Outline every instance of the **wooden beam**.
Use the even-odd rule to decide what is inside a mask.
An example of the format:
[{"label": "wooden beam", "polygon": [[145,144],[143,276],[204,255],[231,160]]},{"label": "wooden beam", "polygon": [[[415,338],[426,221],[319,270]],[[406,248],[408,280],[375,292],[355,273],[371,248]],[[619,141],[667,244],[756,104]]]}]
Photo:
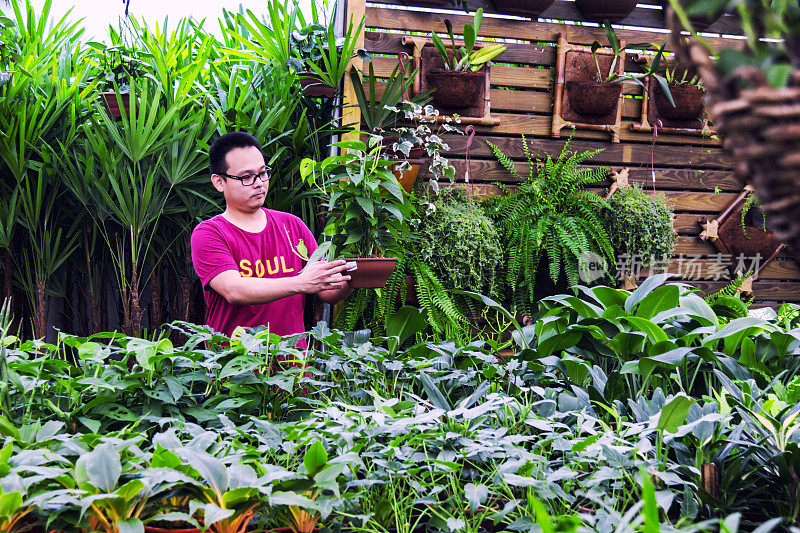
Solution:
[{"label": "wooden beam", "polygon": [[[355,92],[349,74],[344,77],[344,86],[342,100],[343,104],[342,109],[342,124],[360,124],[361,120],[361,113],[355,96]],[[366,16],[366,0],[346,0],[346,14],[344,22],[344,28],[347,29],[351,16],[356,26],[362,18]],[[350,66],[355,66],[359,71],[363,66],[363,60],[356,56],[350,61]],[[363,30],[356,40],[356,51],[360,48],[364,48],[365,38]],[[358,140],[359,136],[359,131],[354,131],[344,135],[343,140]]]}]

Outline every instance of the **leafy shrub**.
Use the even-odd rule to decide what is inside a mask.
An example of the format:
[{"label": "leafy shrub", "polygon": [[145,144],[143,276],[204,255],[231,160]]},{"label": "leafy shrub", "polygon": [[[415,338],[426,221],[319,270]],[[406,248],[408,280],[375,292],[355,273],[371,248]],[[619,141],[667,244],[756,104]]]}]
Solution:
[{"label": "leafy shrub", "polygon": [[516,303],[524,303],[525,299],[534,300],[537,273],[542,259],[546,256],[549,263],[549,278],[558,285],[562,275],[571,286],[579,283],[579,257],[586,252],[595,252],[613,263],[613,250],[600,211],[608,206],[607,202],[597,194],[582,188],[602,180],[609,173],[606,167],[580,168],[581,164],[595,155],[599,151],[571,152],[569,140],[555,162],[548,153],[542,161],[534,161],[527,143],[523,136],[523,150],[529,166],[528,176],[520,176],[512,159],[498,147],[489,143],[496,158],[510,173],[523,181],[511,194],[490,205],[489,213],[500,229],[507,260],[507,281],[513,289]]},{"label": "leafy shrub", "polygon": [[645,193],[639,183],[632,186],[617,190],[608,201],[609,207],[603,214],[607,227],[609,238],[617,255],[627,255],[632,261],[634,257],[641,261],[642,266],[647,267],[657,260],[667,261],[672,257],[677,238],[672,221],[672,209],[662,194],[650,195]]},{"label": "leafy shrub", "polygon": [[467,198],[465,192],[460,189],[452,189],[442,193],[442,197],[435,202],[436,211],[425,219],[418,234],[420,252],[423,260],[447,288],[472,290],[487,294],[496,295],[500,284],[500,268],[503,258],[503,253],[498,232],[491,220],[481,208]]}]

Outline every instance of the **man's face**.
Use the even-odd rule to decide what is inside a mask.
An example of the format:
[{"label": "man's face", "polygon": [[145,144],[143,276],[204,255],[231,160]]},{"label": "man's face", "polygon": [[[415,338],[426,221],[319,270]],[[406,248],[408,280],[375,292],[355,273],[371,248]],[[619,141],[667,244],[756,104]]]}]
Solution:
[{"label": "man's face", "polygon": [[[266,181],[257,177],[251,185],[243,185],[241,180],[214,174],[212,178],[212,182],[217,190],[223,193],[228,207],[242,212],[253,212],[262,207],[269,187],[268,176]],[[265,170],[266,165],[262,153],[255,147],[245,147],[231,149],[226,155],[226,162],[228,166],[226,174],[233,176],[250,176],[261,173]]]}]

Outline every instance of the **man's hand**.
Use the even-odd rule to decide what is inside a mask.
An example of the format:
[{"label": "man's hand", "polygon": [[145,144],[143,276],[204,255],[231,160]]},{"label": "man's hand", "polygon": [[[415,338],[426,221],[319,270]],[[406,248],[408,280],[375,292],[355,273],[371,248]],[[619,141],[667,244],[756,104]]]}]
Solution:
[{"label": "man's hand", "polygon": [[320,292],[335,289],[340,289],[346,286],[351,276],[342,273],[347,269],[347,261],[340,259],[329,262],[317,262],[307,265],[303,271],[296,277],[299,287],[300,292],[307,294],[316,294]]}]

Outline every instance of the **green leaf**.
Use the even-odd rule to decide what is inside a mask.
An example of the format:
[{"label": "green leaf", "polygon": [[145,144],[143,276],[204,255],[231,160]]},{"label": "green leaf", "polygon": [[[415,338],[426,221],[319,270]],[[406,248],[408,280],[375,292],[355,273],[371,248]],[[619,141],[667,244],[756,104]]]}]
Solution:
[{"label": "green leaf", "polygon": [[232,509],[224,509],[213,503],[208,503],[203,506],[204,516],[204,522],[205,526],[209,526],[233,516],[235,511]]},{"label": "green leaf", "polygon": [[428,374],[423,371],[419,374],[419,378],[431,402],[434,406],[447,412],[451,411],[452,408],[446,398],[439,390]]},{"label": "green leaf", "polygon": [[671,284],[669,285],[664,285],[655,289],[649,293],[640,301],[635,314],[638,317],[649,319],[662,312],[679,306],[679,301],[680,291],[677,285]]},{"label": "green leaf", "polygon": [[662,409],[658,420],[657,429],[663,430],[671,433],[675,433],[681,425],[685,424],[689,408],[695,401],[683,393],[679,393],[666,403]]},{"label": "green leaf", "polygon": [[489,491],[488,487],[482,484],[477,485],[470,483],[464,486],[465,495],[470,507],[471,512],[475,513],[480,506],[486,501]]},{"label": "green leaf", "polygon": [[91,484],[104,492],[109,493],[114,491],[122,471],[121,463],[119,454],[111,443],[103,443],[92,451],[81,456],[78,460],[78,464],[82,464],[84,470]]},{"label": "green leaf", "polygon": [[144,533],[144,526],[142,522],[137,518],[129,518],[125,519],[119,519],[116,523],[119,533]]},{"label": "green leaf", "polygon": [[11,492],[9,493],[3,493],[0,496],[0,517],[9,517],[15,514],[20,508],[22,506],[23,500],[22,496],[20,492]]},{"label": "green leaf", "polygon": [[269,497],[270,506],[297,506],[304,509],[311,510],[319,510],[318,505],[312,500],[307,497],[291,492],[273,492]]},{"label": "green leaf", "polygon": [[362,197],[356,197],[356,201],[359,205],[370,218],[374,215],[374,203],[371,199]]},{"label": "green leaf", "polygon": [[386,332],[387,336],[394,336],[398,337],[400,346],[410,337],[422,331],[429,325],[424,312],[416,308],[409,306],[403,306],[396,312],[387,317],[386,326]]},{"label": "green leaf", "polygon": [[324,468],[328,461],[327,453],[324,447],[320,441],[316,440],[309,448],[306,452],[303,459],[303,463],[306,468],[309,477],[313,478]]}]

